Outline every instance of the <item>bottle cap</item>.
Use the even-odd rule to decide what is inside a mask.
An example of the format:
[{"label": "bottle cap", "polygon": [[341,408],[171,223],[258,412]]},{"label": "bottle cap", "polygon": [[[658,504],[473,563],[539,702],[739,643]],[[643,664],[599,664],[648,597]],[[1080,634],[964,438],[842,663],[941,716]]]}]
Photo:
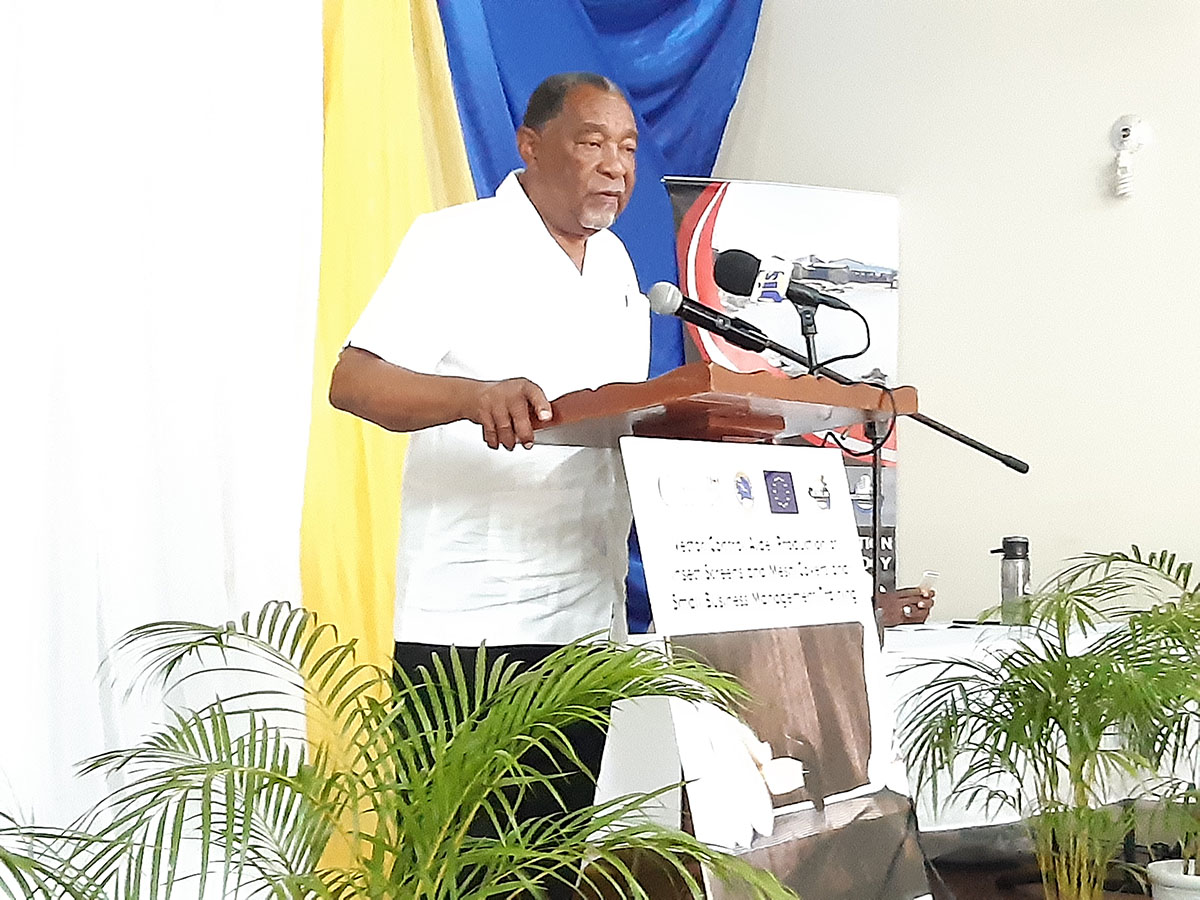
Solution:
[{"label": "bottle cap", "polygon": [[1007,536],[1002,539],[1002,547],[989,551],[994,554],[1003,553],[1005,559],[1027,559],[1029,555],[1029,538],[1022,536]]}]

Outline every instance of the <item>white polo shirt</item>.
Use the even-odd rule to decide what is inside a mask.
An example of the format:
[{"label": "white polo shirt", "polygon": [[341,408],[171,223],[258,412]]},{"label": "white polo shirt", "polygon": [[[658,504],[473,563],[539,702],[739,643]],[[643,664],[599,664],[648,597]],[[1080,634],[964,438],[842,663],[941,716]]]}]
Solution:
[{"label": "white polo shirt", "polygon": [[[480,425],[461,421],[412,433],[404,468],[397,567],[395,635],[397,640],[460,645],[534,643],[562,644],[593,631],[624,628],[624,579],[628,563],[626,543],[631,514],[617,451],[543,446],[491,451],[483,441]],[[638,382],[647,377],[649,348],[648,308],[623,243],[607,229],[588,238],[582,274],[549,233],[513,172],[490,198],[420,216],[410,227],[384,280],[351,333],[348,343],[415,372],[489,380],[524,377],[538,384],[549,398],[615,381]]]}]

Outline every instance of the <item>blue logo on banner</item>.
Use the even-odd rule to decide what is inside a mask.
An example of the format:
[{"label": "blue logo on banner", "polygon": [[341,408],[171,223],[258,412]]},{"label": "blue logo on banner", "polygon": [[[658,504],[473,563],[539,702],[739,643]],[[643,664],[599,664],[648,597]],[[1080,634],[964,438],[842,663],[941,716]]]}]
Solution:
[{"label": "blue logo on banner", "polygon": [[751,506],[753,503],[753,490],[752,485],[748,477],[743,473],[738,472],[735,478],[735,487],[739,501],[745,506]]},{"label": "blue logo on banner", "polygon": [[763,471],[769,506],[771,513],[798,514],[798,506],[793,482],[792,473],[785,471]]}]

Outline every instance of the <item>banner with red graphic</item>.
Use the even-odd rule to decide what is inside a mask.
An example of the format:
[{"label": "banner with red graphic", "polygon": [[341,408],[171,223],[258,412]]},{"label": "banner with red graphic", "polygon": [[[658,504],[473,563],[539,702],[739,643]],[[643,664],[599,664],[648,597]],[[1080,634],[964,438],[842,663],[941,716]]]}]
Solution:
[{"label": "banner with red graphic", "polygon": [[[808,356],[799,314],[786,295],[791,282],[846,302],[854,312],[823,306],[816,308],[816,361],[850,378],[895,386],[898,354],[899,292],[899,217],[896,197],[876,193],[786,184],[667,177],[666,183],[674,211],[680,288],[687,297],[725,314],[740,317],[766,332],[773,340]],[[869,455],[870,444],[860,425],[808,436],[811,445],[843,447],[853,504],[865,555],[870,555],[871,488]],[[757,354],[731,345],[721,337],[689,324],[685,326],[687,358],[713,362],[738,372],[766,371],[791,378],[807,370],[772,353]],[[883,447],[881,567],[884,587],[894,587],[895,471],[897,447],[894,431]],[[760,259],[759,273],[749,296],[729,294],[718,287],[713,272],[718,253],[737,248]]]}]

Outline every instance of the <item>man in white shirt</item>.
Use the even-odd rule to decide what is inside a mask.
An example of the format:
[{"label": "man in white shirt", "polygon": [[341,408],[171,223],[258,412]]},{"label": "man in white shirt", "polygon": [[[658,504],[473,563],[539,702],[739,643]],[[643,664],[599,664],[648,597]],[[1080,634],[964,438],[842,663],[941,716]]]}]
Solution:
[{"label": "man in white shirt", "polygon": [[[648,375],[649,311],[622,242],[608,229],[627,204],[635,182],[636,124],[627,101],[612,81],[587,72],[552,76],[534,91],[516,139],[525,170],[509,175],[494,197],[422,216],[411,226],[386,276],[352,332],[333,374],[329,398],[335,406],[394,431],[412,432],[404,472],[395,623],[397,665],[409,672],[455,644],[469,671],[479,645],[532,665],[558,646],[599,630],[623,631],[629,508],[617,451],[535,445],[532,422],[551,418],[548,398],[614,381],[641,381]],[[576,750],[595,773],[604,737],[590,733],[576,740]],[[591,783],[583,777],[561,790],[569,808],[591,802]]]}]

